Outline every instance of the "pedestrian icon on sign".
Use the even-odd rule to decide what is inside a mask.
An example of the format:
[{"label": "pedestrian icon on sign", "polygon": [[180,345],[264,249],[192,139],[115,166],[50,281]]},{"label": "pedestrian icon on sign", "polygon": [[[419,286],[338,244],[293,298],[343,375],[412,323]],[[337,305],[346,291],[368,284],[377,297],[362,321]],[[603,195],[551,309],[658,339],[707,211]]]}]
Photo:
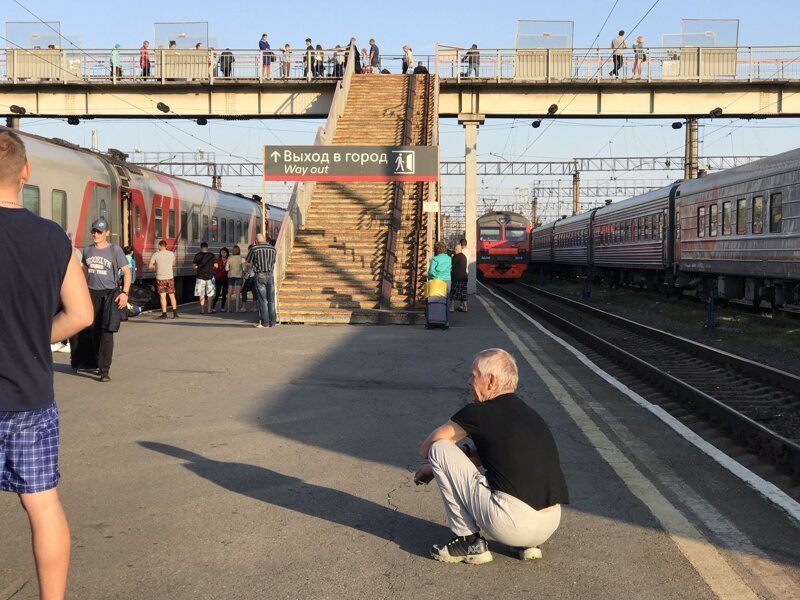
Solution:
[{"label": "pedestrian icon on sign", "polygon": [[415,151],[391,151],[395,155],[394,164],[394,174],[415,174]]}]

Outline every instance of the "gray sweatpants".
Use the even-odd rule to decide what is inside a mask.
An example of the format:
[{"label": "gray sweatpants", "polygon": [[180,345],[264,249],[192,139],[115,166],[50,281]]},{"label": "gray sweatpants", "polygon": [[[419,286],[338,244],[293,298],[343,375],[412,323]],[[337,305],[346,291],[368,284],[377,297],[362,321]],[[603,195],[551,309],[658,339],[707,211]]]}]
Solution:
[{"label": "gray sweatpants", "polygon": [[559,526],[561,517],[560,505],[539,511],[513,496],[504,492],[491,490],[485,478],[467,456],[452,442],[440,440],[431,445],[429,460],[443,500],[449,526],[455,535],[466,536],[476,532],[480,529],[502,544],[515,547],[535,547],[547,540]]}]

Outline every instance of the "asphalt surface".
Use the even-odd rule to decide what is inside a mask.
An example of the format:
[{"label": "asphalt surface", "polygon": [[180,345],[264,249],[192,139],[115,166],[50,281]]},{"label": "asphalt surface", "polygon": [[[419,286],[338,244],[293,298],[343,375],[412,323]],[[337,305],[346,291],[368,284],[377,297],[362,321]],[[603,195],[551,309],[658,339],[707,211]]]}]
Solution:
[{"label": "asphalt surface", "polygon": [[[184,315],[179,320],[157,321],[147,314],[126,323],[118,335],[109,384],[70,373],[66,354],[57,354],[56,392],[62,416],[61,495],[71,524],[73,545],[70,586],[71,598],[261,599],[266,598],[706,598],[738,595],[727,583],[738,579],[757,597],[790,597],[800,586],[800,529],[796,522],[576,361],[574,357],[495,301],[493,310],[548,373],[538,372],[477,299],[466,314],[455,314],[450,331],[428,331],[420,326],[283,326],[256,330],[245,315]],[[489,543],[496,560],[483,566],[445,565],[428,558],[428,546],[450,539],[436,487],[412,485],[419,444],[431,429],[448,419],[467,399],[466,381],[473,353],[497,345],[517,355],[521,374],[520,394],[545,417],[556,437],[571,496],[559,529],[543,547],[544,560],[522,563],[501,545]],[[14,495],[2,494],[0,504],[0,600],[36,598],[37,590],[26,519]],[[675,532],[669,527],[683,517],[690,526]],[[577,418],[571,399],[589,419]]]}]

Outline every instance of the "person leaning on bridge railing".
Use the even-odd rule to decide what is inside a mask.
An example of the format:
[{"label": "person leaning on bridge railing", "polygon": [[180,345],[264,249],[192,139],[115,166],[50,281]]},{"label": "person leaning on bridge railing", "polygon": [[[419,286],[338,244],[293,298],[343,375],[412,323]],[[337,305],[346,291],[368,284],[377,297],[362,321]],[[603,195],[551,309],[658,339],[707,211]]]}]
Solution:
[{"label": "person leaning on bridge railing", "polygon": [[222,73],[223,77],[227,78],[231,77],[233,68],[233,63],[235,62],[235,58],[229,48],[226,48],[221,54],[218,60],[219,68]]},{"label": "person leaning on bridge railing", "polygon": [[624,49],[627,48],[627,44],[625,40],[625,34],[624,30],[620,30],[617,36],[613,38],[611,44],[612,51],[613,68],[609,75],[619,79],[619,71],[622,69],[624,57]]},{"label": "person leaning on bridge railing", "polygon": [[646,54],[644,48],[644,36],[638,36],[633,44],[634,54],[634,62],[632,78],[637,79],[641,78],[642,63],[647,60]]},{"label": "person leaning on bridge railing", "polygon": [[476,44],[472,44],[471,48],[467,51],[461,61],[467,63],[467,70],[464,76],[469,77],[473,76],[478,78],[479,71],[480,55]]}]

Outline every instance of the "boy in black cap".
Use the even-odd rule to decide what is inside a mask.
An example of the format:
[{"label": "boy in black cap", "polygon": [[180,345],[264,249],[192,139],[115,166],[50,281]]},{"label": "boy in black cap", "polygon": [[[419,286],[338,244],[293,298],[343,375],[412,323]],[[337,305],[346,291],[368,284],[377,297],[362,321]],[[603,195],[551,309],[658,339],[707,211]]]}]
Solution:
[{"label": "boy in black cap", "polygon": [[[92,325],[79,333],[71,343],[71,366],[76,373],[78,369],[97,369],[101,382],[110,381],[109,373],[113,354],[113,334],[116,329],[114,322],[111,302],[115,303],[119,309],[126,307],[131,283],[131,272],[124,254],[119,246],[108,241],[110,233],[108,221],[101,218],[94,221],[91,226],[93,244],[84,248],[82,261],[94,310],[94,321]],[[117,275],[119,269],[123,274],[123,284],[120,295],[115,294],[118,284]]]}]

